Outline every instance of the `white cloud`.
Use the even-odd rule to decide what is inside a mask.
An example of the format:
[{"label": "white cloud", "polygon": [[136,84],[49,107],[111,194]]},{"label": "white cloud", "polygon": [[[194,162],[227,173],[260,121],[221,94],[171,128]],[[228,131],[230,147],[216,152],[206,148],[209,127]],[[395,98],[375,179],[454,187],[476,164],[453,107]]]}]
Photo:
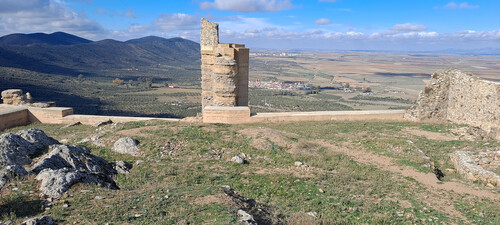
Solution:
[{"label": "white cloud", "polygon": [[451,2],[447,4],[444,6],[444,8],[453,9],[457,8],[458,6],[455,2]]},{"label": "white cloud", "polygon": [[177,13],[175,14],[164,14],[160,15],[157,19],[154,20],[152,24],[160,30],[163,31],[167,32],[183,30],[189,30],[198,29],[200,25],[199,26],[200,21],[200,17],[181,13]]},{"label": "white cloud", "polygon": [[117,16],[119,16],[127,18],[137,18],[136,15],[135,10],[134,10],[131,8],[129,8],[125,11],[120,11],[108,10],[103,8],[99,8],[94,11],[97,13],[105,15],[112,17]]},{"label": "white cloud", "polygon": [[290,0],[215,0],[212,2],[205,1],[200,3],[200,8],[203,10],[213,9],[234,11],[241,12],[263,12],[280,11],[286,9],[292,8],[293,6]]},{"label": "white cloud", "polygon": [[98,22],[88,19],[84,12],[77,13],[58,2],[60,1],[50,0],[2,0],[2,7],[0,7],[0,35],[12,33],[54,32],[59,31],[67,32],[88,38],[95,38],[107,32]]},{"label": "white cloud", "polygon": [[118,15],[128,18],[136,18],[136,14],[134,10],[131,8],[126,9],[128,10],[121,12],[123,11],[119,11],[118,14]]},{"label": "white cloud", "polygon": [[466,2],[462,2],[464,3],[461,3],[459,7],[463,9],[474,9],[479,8],[479,5],[470,5]]},{"label": "white cloud", "polygon": [[331,21],[330,20],[325,18],[322,18],[315,21],[316,26],[317,25],[326,25],[331,24]]},{"label": "white cloud", "polygon": [[408,32],[409,31],[423,31],[427,30],[427,27],[423,25],[417,24],[407,23],[403,23],[405,24],[397,24],[392,27],[391,30],[396,31]]},{"label": "white cloud", "polygon": [[443,7],[446,9],[458,9],[456,8],[465,9],[476,9],[480,7],[479,5],[471,5],[466,2],[465,2],[458,4],[454,2],[450,2]]}]

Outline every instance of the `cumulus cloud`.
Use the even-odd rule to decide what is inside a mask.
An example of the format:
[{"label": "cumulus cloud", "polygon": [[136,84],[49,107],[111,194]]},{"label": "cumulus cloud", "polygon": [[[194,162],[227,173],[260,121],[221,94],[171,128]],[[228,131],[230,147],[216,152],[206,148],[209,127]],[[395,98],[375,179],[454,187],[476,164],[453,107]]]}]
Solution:
[{"label": "cumulus cloud", "polygon": [[107,32],[99,23],[88,18],[84,12],[77,13],[54,0],[3,0],[0,9],[0,35],[12,33],[54,32],[59,31],[67,32],[88,38],[95,38]]},{"label": "cumulus cloud", "polygon": [[155,26],[162,31],[171,32],[169,31],[182,30],[190,30],[199,28],[200,18],[201,17],[181,13],[178,13],[174,14],[163,14],[153,21],[153,25]]},{"label": "cumulus cloud", "polygon": [[444,6],[444,8],[453,9],[457,8],[458,6],[455,2],[451,2],[447,4]]},{"label": "cumulus cloud", "polygon": [[136,18],[136,15],[135,10],[134,10],[130,8],[129,8],[125,11],[120,11],[119,10],[118,15],[128,18]]},{"label": "cumulus cloud", "polygon": [[97,13],[107,15],[112,17],[117,16],[121,16],[127,18],[137,18],[136,15],[135,10],[134,10],[131,8],[129,8],[125,11],[120,11],[108,10],[103,8],[99,8],[94,11]]},{"label": "cumulus cloud", "polygon": [[479,8],[479,5],[470,5],[466,2],[462,2],[464,3],[461,3],[459,7],[463,9],[474,9]]},{"label": "cumulus cloud", "polygon": [[200,8],[203,10],[213,9],[234,11],[241,12],[265,12],[280,11],[286,9],[292,8],[293,6],[290,0],[215,0],[212,2],[206,1],[200,3]]},{"label": "cumulus cloud", "polygon": [[479,5],[471,5],[466,2],[465,2],[458,4],[454,2],[449,2],[443,7],[446,9],[458,9],[456,8],[465,9],[475,9],[479,8]]},{"label": "cumulus cloud", "polygon": [[403,23],[405,24],[397,24],[392,27],[391,30],[396,31],[408,32],[411,31],[423,31],[427,30],[427,27],[423,25],[417,24],[407,23]]},{"label": "cumulus cloud", "polygon": [[322,18],[315,21],[316,26],[317,25],[326,25],[331,24],[331,21],[330,20],[325,18]]}]

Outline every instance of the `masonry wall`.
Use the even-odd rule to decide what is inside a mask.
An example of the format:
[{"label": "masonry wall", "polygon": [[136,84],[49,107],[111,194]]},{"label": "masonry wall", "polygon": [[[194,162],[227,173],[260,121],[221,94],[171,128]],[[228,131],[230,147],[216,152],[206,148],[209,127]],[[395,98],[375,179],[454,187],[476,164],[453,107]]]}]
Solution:
[{"label": "masonry wall", "polygon": [[26,109],[12,108],[5,108],[1,107],[0,110],[0,131],[3,130],[14,127],[19,126],[27,125],[30,123],[28,119],[28,110]]},{"label": "masonry wall", "polygon": [[420,94],[416,104],[409,109],[405,115],[406,118],[417,121],[436,120],[447,120],[456,123],[467,124],[473,126],[477,126],[488,132],[494,139],[500,139],[500,83],[484,80],[467,73],[457,70],[444,70],[438,71],[433,74],[429,84]]},{"label": "masonry wall", "polygon": [[478,126],[487,131],[495,138],[500,139],[500,134],[499,130],[500,126],[500,83],[483,80],[466,73],[456,72],[454,78],[450,80],[450,83],[448,95],[448,106],[447,119],[456,123],[460,123]]},{"label": "masonry wall", "polygon": [[202,107],[211,106],[223,107],[248,106],[248,81],[249,51],[243,44],[222,44],[218,42],[218,24],[202,19],[201,24],[201,36],[200,40],[201,56],[202,66],[201,64],[202,80]]}]

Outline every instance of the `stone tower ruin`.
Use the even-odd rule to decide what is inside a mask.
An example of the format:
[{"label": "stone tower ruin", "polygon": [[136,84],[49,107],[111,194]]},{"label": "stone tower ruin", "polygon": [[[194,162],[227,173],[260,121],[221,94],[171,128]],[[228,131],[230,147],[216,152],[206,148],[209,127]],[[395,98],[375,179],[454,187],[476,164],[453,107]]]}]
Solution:
[{"label": "stone tower ruin", "polygon": [[201,48],[201,59],[202,63],[201,67],[202,77],[202,107],[211,106],[231,107],[236,106],[248,106],[248,84],[249,62],[249,49],[243,44],[219,44],[218,24],[201,19],[201,38],[200,42]]},{"label": "stone tower ruin", "polygon": [[249,49],[243,44],[223,44],[219,43],[219,35],[218,24],[210,22],[205,19],[201,19],[201,30],[200,47],[201,51],[202,95],[203,122],[239,123],[250,118],[250,110],[248,106],[248,85],[249,63]]}]

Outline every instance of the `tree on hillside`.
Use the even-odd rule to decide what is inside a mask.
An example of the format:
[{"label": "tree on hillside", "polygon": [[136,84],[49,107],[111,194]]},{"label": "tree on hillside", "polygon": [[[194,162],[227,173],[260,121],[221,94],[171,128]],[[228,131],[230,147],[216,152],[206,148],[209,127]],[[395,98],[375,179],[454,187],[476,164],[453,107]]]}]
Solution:
[{"label": "tree on hillside", "polygon": [[112,83],[120,85],[123,85],[124,84],[124,80],[122,80],[118,78],[117,78],[113,80]]},{"label": "tree on hillside", "polygon": [[79,74],[77,77],[78,81],[81,82],[83,81],[84,75],[83,74]]}]

